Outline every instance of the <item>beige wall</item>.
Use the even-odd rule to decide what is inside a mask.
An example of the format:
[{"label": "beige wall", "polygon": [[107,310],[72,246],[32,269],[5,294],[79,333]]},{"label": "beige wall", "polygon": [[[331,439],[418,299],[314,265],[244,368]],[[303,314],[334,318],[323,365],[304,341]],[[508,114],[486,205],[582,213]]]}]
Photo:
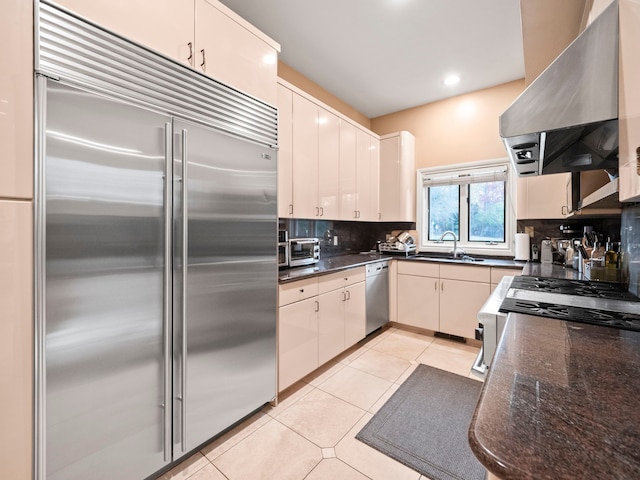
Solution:
[{"label": "beige wall", "polygon": [[278,76],[283,79],[292,84],[348,117],[367,128],[370,128],[370,119],[317,84],[296,70],[279,60],[278,65]]},{"label": "beige wall", "polygon": [[591,0],[563,0],[559,2],[555,0],[520,0],[521,10],[524,60],[525,64],[525,76],[527,84],[531,83],[576,37],[586,24]]},{"label": "beige wall", "polygon": [[507,155],[499,136],[499,116],[517,97],[524,90],[524,79],[486,89],[424,105],[372,119],[371,128],[375,133],[382,135],[406,129],[416,137],[416,168],[437,166],[506,157]]}]

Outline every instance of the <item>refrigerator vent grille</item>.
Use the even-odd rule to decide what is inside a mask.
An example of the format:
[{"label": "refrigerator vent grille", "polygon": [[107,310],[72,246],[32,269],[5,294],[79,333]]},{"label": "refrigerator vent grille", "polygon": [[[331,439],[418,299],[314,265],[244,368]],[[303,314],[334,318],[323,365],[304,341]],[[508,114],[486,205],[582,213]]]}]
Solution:
[{"label": "refrigerator vent grille", "polygon": [[40,73],[59,79],[66,83],[91,89],[123,100],[156,108],[172,115],[187,117],[252,141],[271,146],[277,146],[277,112],[275,108],[191,69],[74,16],[52,5],[41,2],[39,6],[38,33],[36,55],[36,70]]}]

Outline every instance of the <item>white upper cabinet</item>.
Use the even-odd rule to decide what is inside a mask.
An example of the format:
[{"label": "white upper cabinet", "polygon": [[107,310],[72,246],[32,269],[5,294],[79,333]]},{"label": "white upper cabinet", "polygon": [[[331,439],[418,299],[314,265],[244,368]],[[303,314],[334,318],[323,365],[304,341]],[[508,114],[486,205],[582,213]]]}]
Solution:
[{"label": "white upper cabinet", "polygon": [[344,117],[280,78],[278,88],[279,126],[278,130],[279,144],[278,198],[280,218],[377,221],[379,217],[380,143],[378,136],[357,126]]},{"label": "white upper cabinet", "polygon": [[343,220],[354,220],[357,216],[356,204],[357,194],[356,151],[356,127],[343,119],[340,123],[339,140],[340,148],[339,183],[340,209],[339,219]]},{"label": "white upper cabinet", "polygon": [[293,191],[293,217],[310,219],[319,216],[318,195],[318,106],[306,98],[294,92],[293,97],[292,145],[293,161],[292,165]]},{"label": "white upper cabinet", "polygon": [[278,216],[281,218],[289,218],[293,216],[293,180],[292,176],[293,162],[292,142],[293,140],[293,92],[289,89],[278,83],[278,99],[277,103],[278,111],[278,151],[277,155],[278,167]]},{"label": "white upper cabinet", "polygon": [[[140,0],[128,2],[109,0],[57,0],[59,5],[103,27],[128,39],[152,49],[168,57],[189,65],[189,55],[193,52],[194,30],[194,18],[195,6],[193,1],[159,0]],[[191,51],[189,45],[192,44]]]},{"label": "white upper cabinet", "polygon": [[216,0],[177,1],[173,0],[139,0],[128,2],[108,0],[59,0],[57,4],[113,32],[209,75],[213,78],[274,106],[277,100],[277,56],[280,50],[280,45]]},{"label": "white upper cabinet", "polygon": [[619,195],[619,200],[623,202],[635,202],[640,201],[640,59],[638,55],[638,45],[640,45],[640,32],[637,27],[640,23],[640,3],[636,0],[620,0],[619,5],[620,33],[619,54]]},{"label": "white upper cabinet", "polygon": [[567,200],[567,188],[570,189],[571,173],[554,174],[531,177],[518,178],[517,183],[517,219],[521,220],[526,219],[562,219],[566,217],[569,208]]},{"label": "white upper cabinet", "polygon": [[366,132],[358,129],[356,133],[356,172],[357,180],[356,219],[364,221],[378,221],[379,215],[379,140],[375,138]]},{"label": "white upper cabinet", "polygon": [[277,57],[280,47],[275,42],[216,0],[196,0],[195,15],[195,62],[194,67],[200,69],[208,75],[222,82],[260,99],[271,105],[275,105],[277,101]]},{"label": "white upper cabinet", "polygon": [[339,219],[339,175],[340,153],[339,133],[340,131],[340,119],[335,115],[319,106],[318,114],[318,217],[322,219],[328,219],[335,220]]},{"label": "white upper cabinet", "polygon": [[380,140],[380,221],[387,221],[416,222],[415,210],[416,200],[415,196],[416,182],[415,153],[415,138],[410,132],[403,131],[382,136]]}]

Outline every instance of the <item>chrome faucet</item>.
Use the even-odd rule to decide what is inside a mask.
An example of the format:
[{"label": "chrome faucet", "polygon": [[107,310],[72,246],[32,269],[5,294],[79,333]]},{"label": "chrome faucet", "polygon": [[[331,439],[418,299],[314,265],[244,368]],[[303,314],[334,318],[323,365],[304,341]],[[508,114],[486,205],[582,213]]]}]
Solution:
[{"label": "chrome faucet", "polygon": [[463,256],[465,252],[462,249],[458,250],[457,245],[457,238],[456,234],[452,231],[445,231],[441,236],[439,240],[439,242],[443,242],[444,239],[446,235],[450,235],[453,237],[454,245],[452,253],[453,254],[453,258],[457,258],[459,252]]}]

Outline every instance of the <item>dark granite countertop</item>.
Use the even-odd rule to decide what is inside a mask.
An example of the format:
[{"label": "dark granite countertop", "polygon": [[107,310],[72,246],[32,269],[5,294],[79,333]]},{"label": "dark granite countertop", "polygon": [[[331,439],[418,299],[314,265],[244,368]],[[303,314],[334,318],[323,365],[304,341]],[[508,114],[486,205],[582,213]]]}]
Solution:
[{"label": "dark granite countertop", "polygon": [[491,472],[504,479],[575,479],[579,478],[616,479],[640,478],[640,422],[638,418],[638,400],[640,396],[640,333],[540,317],[511,313],[486,380],[470,426],[469,438],[472,451]]},{"label": "dark granite countertop", "polygon": [[473,257],[476,258],[481,258],[481,261],[472,262],[434,256],[433,257],[415,256],[406,256],[374,253],[362,253],[360,254],[351,254],[343,255],[322,259],[314,265],[305,267],[298,267],[282,269],[279,273],[279,283],[285,283],[310,277],[332,273],[338,271],[365,265],[376,261],[394,259],[405,261],[419,262],[454,263],[484,267],[525,268],[526,262],[503,258]]},{"label": "dark granite countertop", "polygon": [[314,265],[290,268],[280,270],[279,275],[279,283],[285,283],[306,278],[335,272],[364,265],[377,261],[395,258],[394,256],[375,253],[364,253],[362,254],[351,254],[343,255],[322,259]]}]

